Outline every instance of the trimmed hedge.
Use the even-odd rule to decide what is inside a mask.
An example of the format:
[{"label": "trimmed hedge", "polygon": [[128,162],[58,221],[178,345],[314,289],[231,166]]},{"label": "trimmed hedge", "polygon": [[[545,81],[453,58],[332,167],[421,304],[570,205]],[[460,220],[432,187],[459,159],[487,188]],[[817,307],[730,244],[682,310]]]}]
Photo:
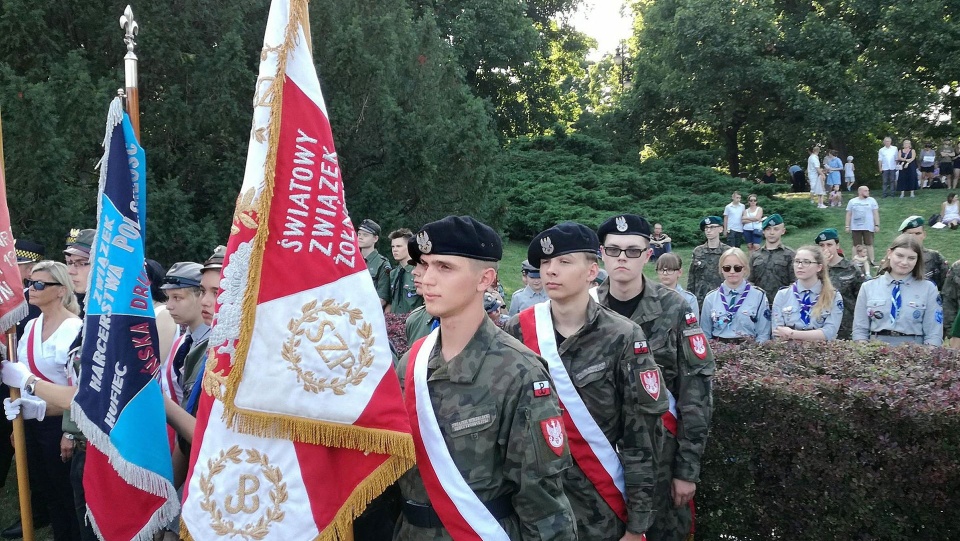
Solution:
[{"label": "trimmed hedge", "polygon": [[781,213],[790,227],[812,227],[822,223],[823,216],[804,199],[785,200],[774,196],[790,186],[756,184],[728,176],[715,169],[719,158],[717,153],[701,151],[684,151],[667,158],[655,158],[633,163],[618,163],[613,160],[614,151],[583,134],[564,135],[513,142],[506,156],[497,192],[502,220],[500,224],[507,235],[521,241],[531,238],[544,229],[565,220],[574,220],[594,228],[614,214],[629,212],[643,215],[653,222],[660,222],[677,246],[703,243],[698,220],[707,215],[721,215],[733,191],[740,191],[745,202],[748,194],[757,193],[766,214]]},{"label": "trimmed hedge", "polygon": [[697,496],[697,539],[736,539],[740,541],[803,538],[823,540],[943,540],[960,538],[960,357],[956,351],[918,346],[887,347],[882,343],[835,342],[810,344],[772,343],[740,347],[713,343],[718,362],[714,391],[716,409]]}]

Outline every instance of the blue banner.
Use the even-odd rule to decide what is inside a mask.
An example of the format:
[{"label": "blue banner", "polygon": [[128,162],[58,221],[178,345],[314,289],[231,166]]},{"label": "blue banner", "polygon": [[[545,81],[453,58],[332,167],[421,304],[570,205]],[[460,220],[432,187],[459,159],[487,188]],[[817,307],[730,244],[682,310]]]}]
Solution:
[{"label": "blue banner", "polygon": [[[91,268],[84,324],[79,387],[72,410],[74,418],[92,445],[107,458],[116,473],[91,471],[91,462],[87,463],[85,476],[115,474],[127,484],[170,502],[150,511],[164,516],[141,517],[154,523],[176,512],[177,502],[172,483],[173,474],[167,438],[163,398],[157,377],[160,365],[155,315],[144,265],[146,190],[145,154],[137,141],[129,118],[116,99],[110,109],[101,174],[97,231],[90,255]],[[111,529],[105,522],[121,520],[141,520],[131,516],[129,506],[115,516],[98,516],[99,496],[87,493],[89,514],[101,535]]]}]

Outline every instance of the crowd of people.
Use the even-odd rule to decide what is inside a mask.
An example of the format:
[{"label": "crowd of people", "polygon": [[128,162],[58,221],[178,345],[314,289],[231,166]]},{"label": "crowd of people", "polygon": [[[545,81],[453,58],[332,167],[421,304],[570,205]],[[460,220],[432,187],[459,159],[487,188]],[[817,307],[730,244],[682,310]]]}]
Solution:
[{"label": "crowd of people", "polygon": [[[509,539],[685,539],[693,526],[693,504],[713,408],[711,385],[714,363],[710,341],[744,344],[778,340],[817,341],[844,339],[941,345],[945,336],[959,336],[960,260],[949,268],[940,253],[924,248],[925,219],[909,216],[879,262],[874,262],[873,236],[881,224],[877,206],[863,185],[847,210],[847,234],[857,248],[855,256],[845,257],[837,229],[825,229],[796,251],[781,243],[788,226],[779,214],[766,215],[753,194],[744,206],[737,192],[721,216],[705,216],[699,223],[705,241],[693,250],[685,289],[679,284],[685,268],[663,227],[631,213],[610,217],[596,230],[569,221],[550,228],[533,238],[520,271],[524,284],[506,304],[498,278],[502,243],[492,228],[469,217],[449,217],[413,231],[401,228],[388,234],[393,262],[376,251],[382,228],[369,218],[359,223],[357,240],[385,312],[405,315],[407,340],[415,346],[397,361],[402,387],[407,364],[424,362],[431,376],[425,385],[434,408],[444,416],[439,428],[454,468],[464,473],[473,495],[447,494],[466,508],[484,508]],[[86,441],[69,419],[69,408],[78,378],[81,326],[94,230],[73,231],[63,252],[64,263],[45,260],[43,246],[18,239],[17,255],[32,314],[20,327],[19,363],[3,363],[3,383],[22,389],[22,399],[4,402],[8,419],[20,414],[27,418],[28,455],[38,523],[51,522],[56,541],[95,539],[85,516],[82,478]],[[168,269],[147,260],[164,361],[158,374],[164,394],[176,483],[184,481],[225,249],[221,245],[203,262],[177,262]],[[438,490],[414,468],[381,498],[394,498],[397,505],[372,505],[354,526],[357,539],[450,539],[449,515],[431,504]],[[642,270],[654,259],[657,281],[647,279]],[[172,521],[165,536],[177,539],[178,521]],[[1,534],[15,538],[15,525]]]}]

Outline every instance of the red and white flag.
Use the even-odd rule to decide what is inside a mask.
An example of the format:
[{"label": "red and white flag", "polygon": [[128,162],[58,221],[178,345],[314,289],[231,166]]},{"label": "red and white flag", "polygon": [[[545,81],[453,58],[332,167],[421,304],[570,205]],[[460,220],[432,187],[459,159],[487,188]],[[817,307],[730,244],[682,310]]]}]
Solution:
[{"label": "red and white flag", "polygon": [[414,448],[393,362],[380,302],[357,245],[355,230],[346,210],[339,163],[310,48],[306,0],[272,0],[255,94],[253,121],[244,180],[238,200],[222,274],[221,287],[201,395],[182,514],[187,537],[197,540],[222,539],[224,535],[247,539],[335,539],[348,536],[354,519],[366,505],[413,464]]},{"label": "red and white flag", "polygon": [[12,235],[10,218],[6,198],[5,178],[2,139],[2,127],[0,127],[0,333],[4,332],[15,325],[28,314],[28,308],[17,263],[17,257],[15,251],[15,242]]}]

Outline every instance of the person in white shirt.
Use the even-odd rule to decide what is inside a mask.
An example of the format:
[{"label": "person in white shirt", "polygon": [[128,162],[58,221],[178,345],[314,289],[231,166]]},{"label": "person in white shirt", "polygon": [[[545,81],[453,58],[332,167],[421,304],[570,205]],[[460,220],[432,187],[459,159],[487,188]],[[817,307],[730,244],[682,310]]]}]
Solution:
[{"label": "person in white shirt", "polygon": [[726,244],[733,247],[740,247],[743,242],[743,225],[742,218],[745,207],[741,202],[741,194],[738,192],[733,192],[732,197],[732,202],[725,207],[723,218],[723,232],[726,237]]},{"label": "person in white shirt", "polygon": [[818,156],[820,151],[819,145],[814,145],[809,150],[809,155],[807,165],[807,175],[810,186],[810,192],[812,200],[820,208],[827,208],[824,204],[825,188],[825,176]]},{"label": "person in white shirt", "polygon": [[858,197],[851,199],[848,203],[846,209],[846,222],[845,229],[853,235],[853,245],[862,244],[866,246],[871,265],[875,265],[874,252],[874,234],[880,230],[878,205],[875,199],[869,196],[869,188],[861,185],[858,190]]},{"label": "person in white shirt", "polygon": [[893,196],[895,192],[898,172],[897,159],[898,149],[892,145],[892,140],[889,136],[883,139],[883,147],[880,148],[878,154],[878,164],[882,179],[882,197]]}]

